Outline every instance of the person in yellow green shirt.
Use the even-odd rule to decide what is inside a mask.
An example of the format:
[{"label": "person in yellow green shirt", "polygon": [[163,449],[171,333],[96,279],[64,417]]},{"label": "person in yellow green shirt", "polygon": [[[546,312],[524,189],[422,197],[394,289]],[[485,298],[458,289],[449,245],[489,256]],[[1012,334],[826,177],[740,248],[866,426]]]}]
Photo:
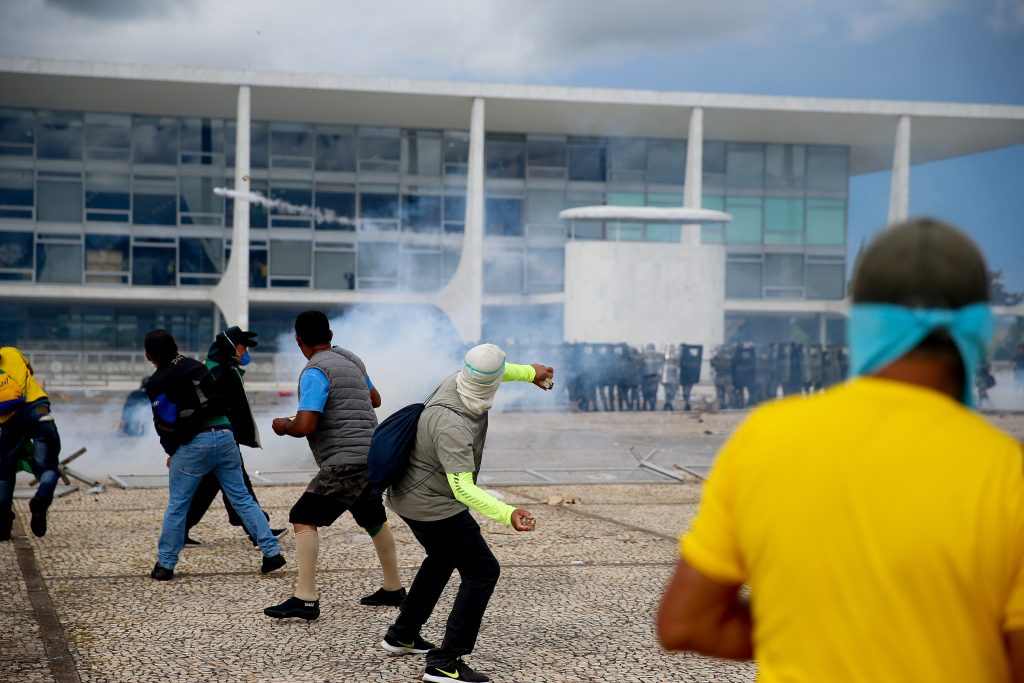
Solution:
[{"label": "person in yellow green shirt", "polygon": [[[469,667],[461,658],[473,651],[486,608],[498,579],[500,567],[469,510],[474,510],[491,519],[521,532],[534,529],[534,518],[528,511],[506,504],[475,485],[480,469],[490,409],[499,386],[505,381],[529,381],[543,389],[550,389],[554,370],[541,364],[521,365],[507,363],[503,350],[492,344],[480,344],[467,352],[461,370],[447,377],[426,401],[418,422],[413,449],[403,475],[390,486],[386,504],[405,520],[426,554],[397,616],[380,643],[390,654],[426,654],[423,680],[430,682],[456,680],[471,683],[485,683],[491,679]],[[446,625],[443,642],[437,648],[419,634],[456,569],[462,580]]]},{"label": "person in yellow green shirt", "polygon": [[13,508],[13,496],[19,459],[27,452],[31,453],[29,464],[39,482],[37,490],[29,504],[31,513],[30,528],[37,537],[43,537],[47,530],[47,510],[51,504],[59,476],[60,439],[48,397],[34,375],[30,362],[14,347],[1,347],[0,352],[0,541],[10,540],[14,517]]},{"label": "person in yellow green shirt", "polygon": [[[757,659],[761,682],[914,681],[972,683],[1024,681],[1024,454],[1020,443],[973,413],[972,381],[992,335],[987,268],[980,252],[965,234],[937,220],[919,219],[885,229],[869,246],[856,264],[848,329],[852,379],[818,396],[773,402],[755,411],[734,433],[716,459],[695,521],[681,542],[682,557],[662,599],[656,627],[661,644],[669,650],[692,650],[724,658]],[[740,597],[743,584],[750,586],[750,601]]]}]

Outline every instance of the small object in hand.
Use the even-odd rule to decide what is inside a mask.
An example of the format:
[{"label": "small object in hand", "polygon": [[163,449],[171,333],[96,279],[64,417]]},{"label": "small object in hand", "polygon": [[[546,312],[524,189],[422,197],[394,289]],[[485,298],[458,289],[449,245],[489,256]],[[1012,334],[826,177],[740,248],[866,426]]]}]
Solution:
[{"label": "small object in hand", "polygon": [[524,517],[521,521],[524,527],[533,530],[536,526],[536,518],[532,517]]},{"label": "small object in hand", "polygon": [[542,388],[546,390],[550,390],[553,386],[554,382],[551,377],[547,377],[542,380],[541,383]]}]

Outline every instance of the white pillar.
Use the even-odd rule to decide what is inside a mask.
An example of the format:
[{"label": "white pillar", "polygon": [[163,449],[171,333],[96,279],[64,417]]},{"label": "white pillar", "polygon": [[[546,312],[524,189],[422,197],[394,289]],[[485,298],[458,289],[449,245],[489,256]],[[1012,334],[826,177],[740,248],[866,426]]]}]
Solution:
[{"label": "white pillar", "polygon": [[[237,325],[243,329],[248,329],[248,298],[250,243],[249,203],[246,199],[230,198],[234,203],[234,214],[231,256],[220,281],[212,293],[212,298],[223,314],[227,325]],[[247,192],[250,188],[250,86],[239,86],[236,125],[234,189]]]},{"label": "white pillar", "polygon": [[[687,145],[683,206],[689,208],[700,208],[702,200],[703,148],[703,109],[699,107],[694,107],[691,113]],[[683,225],[682,242],[689,244],[700,244],[700,225]]]},{"label": "white pillar", "polygon": [[899,118],[896,131],[888,217],[888,225],[906,220],[908,216],[909,205],[910,133],[911,135],[910,116],[904,115]]},{"label": "white pillar", "polygon": [[462,250],[459,264],[452,278],[437,296],[436,303],[451,319],[464,343],[480,341],[482,332],[484,204],[484,153],[485,103],[482,98],[475,98],[472,103],[471,114],[466,196],[466,209]]}]

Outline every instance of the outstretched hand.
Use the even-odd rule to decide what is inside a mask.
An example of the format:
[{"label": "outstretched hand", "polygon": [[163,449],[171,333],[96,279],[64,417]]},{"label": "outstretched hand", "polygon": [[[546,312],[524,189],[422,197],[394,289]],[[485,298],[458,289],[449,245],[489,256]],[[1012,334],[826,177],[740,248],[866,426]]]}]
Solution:
[{"label": "outstretched hand", "polygon": [[535,370],[535,377],[532,383],[545,390],[549,390],[553,387],[554,370],[553,368],[537,363],[530,364]]},{"label": "outstretched hand", "polygon": [[517,509],[512,512],[511,520],[513,528],[517,531],[534,531],[536,524],[536,520],[529,511],[521,509]]}]

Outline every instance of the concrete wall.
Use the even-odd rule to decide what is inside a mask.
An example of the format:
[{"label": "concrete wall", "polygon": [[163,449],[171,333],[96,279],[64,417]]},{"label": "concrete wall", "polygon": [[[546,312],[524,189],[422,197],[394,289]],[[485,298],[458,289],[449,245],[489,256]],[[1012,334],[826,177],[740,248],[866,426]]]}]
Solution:
[{"label": "concrete wall", "polygon": [[565,340],[601,343],[627,342],[635,346],[655,342],[660,350],[667,343],[701,343],[707,350],[724,340],[724,323],[725,250],[723,246],[702,244],[575,241],[565,244]]}]

